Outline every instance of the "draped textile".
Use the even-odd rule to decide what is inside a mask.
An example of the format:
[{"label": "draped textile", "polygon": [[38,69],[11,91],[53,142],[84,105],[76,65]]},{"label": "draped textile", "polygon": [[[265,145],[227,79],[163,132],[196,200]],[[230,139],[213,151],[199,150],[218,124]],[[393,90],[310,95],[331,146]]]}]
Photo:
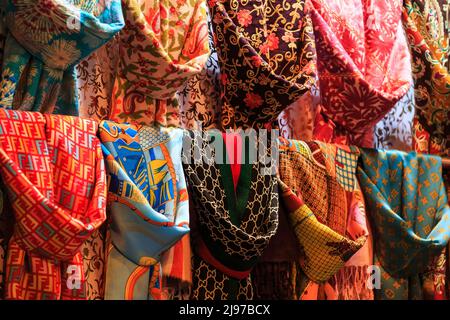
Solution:
[{"label": "draped textile", "polygon": [[414,122],[414,149],[418,152],[450,156],[450,77],[447,64],[449,51],[448,32],[448,20],[444,14],[443,9],[448,5],[447,1],[439,0],[405,0],[403,11],[403,21],[412,55],[412,68],[414,80],[416,111]]},{"label": "draped textile", "polygon": [[97,123],[68,116],[54,116],[31,112],[9,111],[2,109],[0,113],[1,128],[0,133],[0,171],[15,218],[14,232],[8,246],[5,283],[5,298],[10,299],[85,299],[86,295],[81,256],[79,249],[83,242],[106,220],[106,178],[100,144],[96,137]]},{"label": "draped textile", "polygon": [[203,70],[188,81],[183,88],[178,91],[177,96],[180,106],[180,114],[182,127],[191,130],[206,130],[218,127],[220,111],[220,89],[219,85],[220,77],[220,72],[218,64],[218,59],[216,50],[214,46],[212,24],[210,14],[207,15],[208,33],[208,40],[210,53]]},{"label": "draped textile", "polygon": [[327,140],[317,128],[313,138],[320,140],[371,147],[373,143],[373,130],[375,125],[395,104],[407,91],[410,86],[410,77],[411,69],[408,49],[401,21],[402,0],[379,1],[375,0],[328,1],[324,0],[311,0],[313,8],[311,12],[316,43],[318,72],[321,100],[322,112],[331,126],[333,133]]},{"label": "draped textile", "polygon": [[78,62],[103,45],[123,27],[123,21],[120,0],[110,0],[101,12],[97,12],[97,1],[91,0],[54,1],[40,0],[2,0],[5,11],[5,19],[8,33],[5,42],[4,55],[0,85],[2,89],[0,100],[0,108],[15,109],[72,115],[78,115],[79,103],[77,95],[75,67]]},{"label": "draped textile", "polygon": [[179,129],[169,130],[161,127],[137,126],[126,124],[117,124],[106,120],[100,123],[99,133],[105,155],[109,182],[109,203],[111,214],[111,246],[108,250],[109,254],[107,265],[105,299],[124,299],[128,300],[161,299],[161,270],[160,261],[162,253],[173,246],[177,247],[172,258],[175,264],[187,263],[182,259],[186,243],[179,240],[189,232],[189,213],[187,189],[181,162],[181,153],[183,132]]},{"label": "draped textile", "polygon": [[215,45],[217,51],[221,77],[220,85],[222,102],[221,124],[222,128],[259,128],[266,127],[276,120],[280,112],[294,102],[315,83],[315,52],[312,25],[304,0],[298,1],[285,0],[281,2],[273,0],[263,2],[245,1],[212,0],[208,2],[213,25]]},{"label": "draped textile", "polygon": [[[183,162],[193,205],[191,212],[193,223],[192,243],[193,247],[193,285],[191,298],[200,300],[209,299],[219,300],[236,299],[253,299],[253,290],[250,275],[252,269],[275,233],[278,225],[278,199],[276,179],[273,174],[265,174],[263,164],[243,158],[252,149],[253,141],[239,143],[239,138],[234,142],[229,141],[226,134],[210,131],[206,132],[204,137],[199,131],[189,131],[186,136],[183,153]],[[214,145],[209,143],[212,137],[221,143]],[[199,159],[194,155],[205,155]]]},{"label": "draped textile", "polygon": [[204,2],[199,0],[172,0],[166,1],[122,0],[126,24],[119,36],[119,46],[120,58],[113,93],[112,109],[109,119],[119,122],[127,122],[150,125],[154,124],[179,126],[179,113],[176,92],[185,84],[188,79],[201,72],[208,56],[208,33],[206,21],[206,12]]},{"label": "draped textile", "polygon": [[450,209],[448,205],[446,192],[442,179],[442,168],[440,158],[413,153],[405,153],[398,151],[381,151],[366,149],[361,149],[361,164],[358,168],[358,177],[364,192],[367,206],[370,210],[369,217],[373,228],[375,245],[375,263],[381,267],[381,290],[375,290],[376,299],[445,299],[445,274],[446,266],[445,257],[442,253],[450,237]]},{"label": "draped textile", "polygon": [[317,142],[305,142],[280,138],[280,166],[279,171],[283,205],[287,211],[290,223],[296,236],[300,258],[298,276],[303,278],[299,297],[291,297],[295,299],[373,299],[373,292],[365,286],[368,278],[367,266],[372,265],[372,253],[369,229],[365,213],[364,199],[359,189],[355,174],[358,156],[358,150],[354,147],[339,146]]}]

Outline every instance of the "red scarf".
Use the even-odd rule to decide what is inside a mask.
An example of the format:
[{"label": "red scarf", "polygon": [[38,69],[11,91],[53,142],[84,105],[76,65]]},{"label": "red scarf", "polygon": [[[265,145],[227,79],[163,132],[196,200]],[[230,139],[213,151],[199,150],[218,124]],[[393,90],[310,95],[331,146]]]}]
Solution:
[{"label": "red scarf", "polygon": [[49,115],[0,109],[0,173],[7,190],[15,218],[14,232],[8,246],[5,285],[5,299],[86,299],[86,294],[82,266],[82,257],[79,249],[83,242],[106,220],[106,177],[100,144],[96,136],[97,126],[95,122],[74,117]]},{"label": "red scarf", "polygon": [[411,68],[408,49],[401,21],[402,0],[351,0],[343,1],[311,0],[313,8],[311,16],[313,21],[316,43],[322,113],[316,120],[313,138],[328,142],[352,144],[359,146],[373,147],[373,128],[407,91],[410,85]]}]

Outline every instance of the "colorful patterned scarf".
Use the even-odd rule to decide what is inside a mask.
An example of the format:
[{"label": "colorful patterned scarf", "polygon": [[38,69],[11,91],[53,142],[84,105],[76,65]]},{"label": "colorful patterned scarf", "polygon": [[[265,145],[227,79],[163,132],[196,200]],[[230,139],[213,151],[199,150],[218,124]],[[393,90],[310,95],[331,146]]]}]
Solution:
[{"label": "colorful patterned scarf", "polygon": [[309,90],[315,81],[315,52],[312,25],[304,0],[299,1],[285,0],[281,2],[274,0],[262,2],[246,1],[208,0],[214,30],[215,44],[218,54],[221,77],[221,96],[223,100],[221,119],[222,128],[235,128],[264,127],[276,120],[280,112]]},{"label": "colorful patterned scarf", "polygon": [[449,20],[444,17],[443,10],[448,5],[447,1],[439,0],[404,0],[403,19],[404,27],[407,33],[412,56],[412,67],[414,79],[416,110],[414,125],[414,143],[416,152],[439,154],[450,156],[450,76],[447,64],[449,51],[448,32],[448,25]]},{"label": "colorful patterned scarf", "polygon": [[441,254],[450,239],[450,211],[442,178],[441,160],[437,157],[421,155],[396,151],[382,151],[361,149],[361,165],[358,169],[358,177],[364,192],[374,233],[375,247],[375,263],[381,267],[381,290],[375,290],[376,299],[445,299],[445,255]]},{"label": "colorful patterned scarf", "polygon": [[5,298],[10,299],[86,299],[81,257],[79,249],[83,242],[106,220],[106,178],[100,144],[96,137],[97,127],[95,122],[67,116],[54,116],[28,112],[8,111],[0,109],[1,128],[0,133],[0,172],[11,203],[15,218],[14,232],[8,246],[5,285]]},{"label": "colorful patterned scarf", "polygon": [[189,219],[188,198],[181,161],[181,153],[183,132],[179,129],[168,130],[163,128],[146,126],[138,127],[128,124],[117,124],[105,120],[100,124],[99,133],[105,155],[109,180],[109,201],[111,213],[111,240],[106,275],[105,299],[124,299],[128,300],[161,299],[161,267],[159,262],[162,253],[176,244],[177,249],[171,257],[175,264],[183,264],[183,248],[187,244],[178,241],[189,232]]},{"label": "colorful patterned scarf", "polygon": [[332,131],[331,138],[327,136],[326,127],[315,128],[315,139],[336,142],[342,141],[346,143],[371,147],[373,143],[373,128],[406,92],[410,86],[410,77],[411,69],[408,49],[401,22],[402,0],[339,0],[335,1],[319,0],[311,0],[313,8],[311,15],[315,33],[322,112],[330,126],[328,130]]},{"label": "colorful patterned scarf", "polygon": [[119,41],[120,59],[115,83],[112,109],[110,119],[119,122],[128,122],[151,125],[155,124],[179,126],[178,111],[178,102],[175,95],[178,89],[182,87],[188,79],[202,70],[208,56],[208,32],[206,22],[206,12],[204,2],[200,0],[170,0],[166,1],[132,0],[122,0],[126,26],[121,32]]},{"label": "colorful patterned scarf", "polygon": [[371,243],[367,239],[369,235],[368,225],[365,213],[363,197],[359,190],[355,175],[358,156],[357,148],[319,143],[280,139],[280,167],[279,171],[283,203],[288,213],[290,222],[294,230],[300,250],[300,266],[299,275],[302,281],[301,299],[372,299],[374,294],[365,286],[368,276],[367,267],[372,264]]},{"label": "colorful patterned scarf", "polygon": [[123,21],[120,0],[110,0],[102,12],[97,12],[97,0],[73,0],[69,1],[43,0],[2,0],[5,11],[6,24],[8,28],[0,85],[1,86],[0,107],[10,109],[15,109],[73,115],[78,115],[79,104],[76,89],[75,65],[92,52],[106,43],[116,33],[123,27]]},{"label": "colorful patterned scarf", "polygon": [[[277,184],[274,175],[263,175],[263,165],[240,160],[249,144],[243,142],[239,148],[239,142],[234,145],[236,149],[230,153],[230,148],[233,144],[222,137],[221,133],[208,131],[203,138],[201,132],[190,131],[186,137],[183,154],[183,162],[194,209],[190,212],[193,220],[193,230],[194,268],[192,298],[201,300],[208,299],[253,299],[253,290],[249,274],[276,231],[278,223],[278,196],[276,188]],[[210,136],[225,142],[222,165],[214,160],[219,151],[209,141]],[[205,154],[203,159],[192,159],[191,156]]]}]

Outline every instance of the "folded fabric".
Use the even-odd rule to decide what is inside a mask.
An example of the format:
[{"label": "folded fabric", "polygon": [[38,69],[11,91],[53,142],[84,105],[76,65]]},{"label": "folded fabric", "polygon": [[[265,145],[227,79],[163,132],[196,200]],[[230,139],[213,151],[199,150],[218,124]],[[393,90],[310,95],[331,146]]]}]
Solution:
[{"label": "folded fabric", "polygon": [[294,102],[303,94],[308,91],[315,82],[315,50],[312,24],[304,0],[297,1],[285,0],[281,2],[273,0],[263,2],[245,1],[212,0],[208,2],[212,20],[216,47],[221,75],[221,97],[223,101],[221,117],[221,124],[223,128],[259,128],[267,126],[276,120],[280,112]]},{"label": "folded fabric", "polygon": [[43,115],[39,113],[0,110],[0,172],[10,200],[15,219],[14,232],[8,246],[5,285],[5,298],[10,299],[86,299],[81,257],[79,249],[83,242],[106,220],[106,178],[103,159],[99,141],[96,137],[97,127],[95,122],[67,116]]},{"label": "folded fabric", "polygon": [[[188,198],[181,161],[181,154],[183,133],[181,129],[170,130],[161,127],[135,126],[128,124],[118,124],[108,121],[102,121],[99,128],[99,134],[105,156],[109,182],[109,204],[111,212],[111,224],[110,228],[111,240],[107,265],[105,299],[124,299],[128,300],[157,299],[161,298],[161,268],[160,264],[161,254],[173,246],[185,235],[189,232],[189,219]],[[174,263],[183,263],[183,243],[178,242],[179,248],[175,253]]]},{"label": "folded fabric", "polygon": [[450,239],[450,210],[442,177],[441,161],[438,157],[395,151],[388,151],[361,149],[361,164],[358,168],[358,177],[364,192],[374,234],[376,263],[381,266],[381,290],[375,290],[377,299],[421,299],[425,298],[438,299],[443,298],[445,287],[445,258],[441,254]]},{"label": "folded fabric", "polygon": [[[344,299],[370,299],[373,295],[365,285],[368,277],[367,269],[372,263],[371,247],[367,242],[369,232],[365,215],[363,198],[360,194],[355,174],[358,156],[358,150],[354,147],[339,146],[317,142],[305,142],[280,138],[280,164],[279,173],[283,204],[288,213],[290,223],[296,236],[300,258],[299,277],[306,276],[308,281],[302,281],[304,287],[299,298],[304,299],[319,299],[318,295],[312,293],[321,290],[328,290],[327,299],[333,299],[340,297]],[[361,259],[349,261],[364,247]]]},{"label": "folded fabric", "polygon": [[111,114],[110,119],[119,122],[127,122],[150,125],[154,124],[179,126],[178,103],[175,93],[186,83],[188,79],[201,72],[208,57],[208,31],[206,21],[206,9],[203,1],[171,0],[167,1],[151,0],[122,0],[126,25],[119,35],[119,44],[120,58],[114,88]]},{"label": "folded fabric", "polygon": [[15,109],[73,115],[78,115],[78,98],[76,90],[76,81],[75,68],[76,64],[95,50],[103,45],[124,26],[120,0],[110,0],[101,12],[97,12],[97,1],[15,0],[2,0],[2,5],[5,9],[5,19],[8,33],[5,44],[4,55],[0,85],[2,89],[0,100],[0,108]]},{"label": "folded fabric", "polygon": [[[345,138],[346,143],[360,146],[373,147],[373,128],[406,92],[410,86],[411,69],[408,49],[401,21],[402,0],[379,1],[375,0],[339,0],[335,1],[319,0],[311,0],[312,5],[311,16],[313,23],[316,43],[318,72],[322,110],[328,121],[332,123],[332,137],[326,142],[338,142]],[[326,134],[321,132],[324,128],[316,129],[314,139],[325,140]]]},{"label": "folded fabric", "polygon": [[447,63],[449,48],[447,24],[449,23],[448,16],[443,11],[448,4],[444,1],[434,0],[419,1],[415,0],[405,0],[403,10],[403,22],[412,56],[412,66],[414,81],[416,110],[414,128],[414,143],[416,152],[439,154],[450,156],[450,115],[449,111],[450,95],[450,76]]},{"label": "folded fabric", "polygon": [[[242,143],[239,133],[233,137],[238,139],[233,142],[217,131],[207,131],[204,137],[201,132],[189,131],[186,136],[185,148],[183,152],[183,163],[193,203],[191,214],[196,220],[193,236],[194,266],[192,299],[253,299],[253,290],[249,276],[252,269],[275,233],[278,225],[278,198],[276,178],[272,175],[264,174],[264,165],[241,158],[248,153],[252,144]],[[211,137],[223,142],[215,147],[210,142]],[[214,159],[221,151],[224,157],[220,162]],[[198,160],[194,155],[206,155]]]}]

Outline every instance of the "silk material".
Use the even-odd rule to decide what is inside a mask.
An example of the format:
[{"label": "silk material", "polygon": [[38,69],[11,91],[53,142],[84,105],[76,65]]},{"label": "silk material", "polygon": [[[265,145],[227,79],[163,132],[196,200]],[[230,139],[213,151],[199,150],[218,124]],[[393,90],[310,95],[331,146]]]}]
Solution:
[{"label": "silk material", "polygon": [[371,147],[373,143],[373,128],[406,92],[410,86],[411,69],[408,49],[401,22],[402,0],[389,0],[385,1],[371,0],[339,0],[335,1],[311,0],[313,7],[311,14],[316,42],[318,71],[322,110],[327,122],[331,122],[331,137],[321,131],[325,128],[316,128],[314,139],[339,143],[343,142],[354,145]]},{"label": "silk material", "polygon": [[415,90],[416,112],[414,124],[414,147],[417,152],[446,155],[450,157],[450,118],[448,106],[450,102],[450,77],[447,64],[449,51],[448,30],[448,19],[443,15],[446,1],[430,0],[421,1],[417,0],[405,0],[403,11],[403,21],[412,55],[412,66]]},{"label": "silk material", "polygon": [[308,91],[315,82],[315,52],[312,25],[304,0],[298,1],[285,0],[281,2],[273,0],[264,2],[244,1],[210,0],[208,4],[213,25],[216,47],[221,75],[221,98],[223,99],[221,117],[221,128],[257,128],[266,127],[276,120],[281,111],[297,100],[301,95]]},{"label": "silk material", "polygon": [[[240,165],[240,173],[235,186],[233,180],[233,172],[238,176],[234,160],[239,152],[230,153],[228,142],[215,146],[209,143],[209,138],[213,136],[222,142],[222,133],[209,131],[204,138],[200,132],[190,131],[186,137],[183,163],[195,211],[190,211],[196,222],[193,234],[194,267],[192,299],[253,299],[253,290],[249,274],[278,228],[278,197],[275,176],[263,174],[264,166],[258,163],[252,164],[247,161]],[[203,159],[190,158],[200,154],[206,154]],[[242,149],[242,154],[248,154],[246,149]],[[220,158],[219,152],[223,152],[224,158]],[[214,161],[218,156],[222,163]]]},{"label": "silk material", "polygon": [[5,19],[8,30],[4,51],[4,55],[1,78],[2,95],[0,102],[0,108],[15,109],[73,115],[78,115],[79,102],[76,90],[76,82],[75,67],[78,62],[103,45],[124,26],[120,0],[110,0],[101,12],[97,12],[97,0],[78,1],[16,0],[2,0],[2,4],[5,8]]},{"label": "silk material", "polygon": [[1,109],[0,114],[1,127],[0,134],[0,170],[15,218],[14,232],[8,246],[5,285],[5,298],[10,299],[85,299],[86,295],[81,256],[79,249],[83,242],[106,220],[106,178],[100,144],[96,137],[97,127],[95,122],[67,116],[54,116],[28,112],[8,111]]},{"label": "silk material", "polygon": [[179,126],[178,102],[175,95],[188,79],[199,73],[203,68],[209,53],[205,6],[203,1],[196,0],[162,1],[134,0],[122,0],[126,25],[119,35],[119,44],[120,58],[114,87],[112,108],[110,119],[119,122],[127,122],[151,125],[155,124]]},{"label": "silk material", "polygon": [[[161,299],[161,268],[159,263],[162,253],[173,246],[185,235],[189,232],[189,217],[188,198],[181,160],[181,153],[183,132],[179,129],[168,130],[163,128],[146,126],[138,127],[128,124],[118,124],[104,120],[100,125],[99,133],[105,155],[109,181],[109,204],[111,212],[111,245],[109,252],[106,279],[105,299]],[[183,263],[183,254],[175,252],[174,263]]]},{"label": "silk material", "polygon": [[[300,296],[291,298],[310,299],[373,299],[373,293],[365,286],[368,276],[367,267],[371,265],[373,259],[363,197],[359,190],[355,175],[358,153],[355,147],[340,146],[315,142],[305,142],[293,140],[280,139],[280,165],[279,172],[283,203],[288,213],[290,223],[295,232],[300,256],[298,277],[303,277],[301,284],[302,288]],[[325,291],[324,297],[319,295],[319,291]]]},{"label": "silk material", "polygon": [[450,210],[444,185],[442,179],[441,161],[438,157],[395,151],[382,151],[361,149],[361,165],[358,169],[358,176],[366,198],[366,202],[370,213],[369,217],[373,228],[376,254],[375,261],[381,268],[381,290],[375,290],[376,299],[443,299],[445,295],[445,256],[441,254],[450,239]]}]

